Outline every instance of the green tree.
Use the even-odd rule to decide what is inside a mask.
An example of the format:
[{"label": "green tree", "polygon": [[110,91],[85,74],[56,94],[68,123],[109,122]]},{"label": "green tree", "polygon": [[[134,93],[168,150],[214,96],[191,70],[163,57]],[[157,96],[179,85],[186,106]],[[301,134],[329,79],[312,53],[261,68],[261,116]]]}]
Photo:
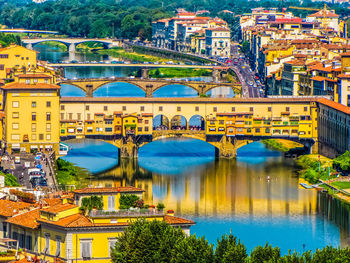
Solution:
[{"label": "green tree", "polygon": [[122,194],[120,197],[119,202],[120,206],[118,207],[121,209],[129,209],[130,207],[134,207],[136,203],[140,198],[136,195],[130,194]]},{"label": "green tree", "polygon": [[5,174],[2,172],[0,172],[0,176],[1,175],[5,177],[5,186],[10,187],[20,186],[20,184],[18,182],[16,177],[12,174]]},{"label": "green tree", "polygon": [[250,262],[255,263],[269,263],[278,262],[281,256],[280,253],[280,249],[277,247],[272,248],[272,246],[266,243],[264,247],[260,246],[255,247],[251,253],[250,256]]},{"label": "green tree", "polygon": [[220,240],[217,241],[217,245],[215,251],[215,262],[218,263],[227,263],[244,262],[248,256],[246,250],[245,246],[240,242],[240,240],[237,241],[237,237],[234,237],[231,232],[230,235],[223,235]]}]

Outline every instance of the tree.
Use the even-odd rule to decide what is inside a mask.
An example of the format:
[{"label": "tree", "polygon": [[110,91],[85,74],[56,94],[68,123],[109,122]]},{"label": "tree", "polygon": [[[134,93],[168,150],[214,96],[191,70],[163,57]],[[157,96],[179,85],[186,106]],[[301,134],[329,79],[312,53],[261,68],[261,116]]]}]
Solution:
[{"label": "tree", "polygon": [[86,197],[82,198],[81,209],[85,211],[89,211],[89,212],[94,208],[100,210],[103,208],[103,204],[102,197],[94,196],[90,196],[92,197]]},{"label": "tree", "polygon": [[130,194],[124,194],[120,196],[119,203],[120,204],[119,208],[122,209],[129,209],[130,207],[134,207],[136,203],[140,198],[136,195]]},{"label": "tree", "polygon": [[280,253],[280,249],[277,247],[272,248],[272,246],[266,243],[264,247],[260,246],[255,247],[251,253],[250,256],[250,262],[259,263],[279,262],[278,261],[281,257]]},{"label": "tree", "polygon": [[246,250],[245,246],[240,242],[240,240],[237,241],[237,237],[234,237],[231,232],[230,235],[223,235],[220,240],[217,241],[217,245],[215,251],[215,262],[218,263],[227,263],[244,262],[248,256]]}]

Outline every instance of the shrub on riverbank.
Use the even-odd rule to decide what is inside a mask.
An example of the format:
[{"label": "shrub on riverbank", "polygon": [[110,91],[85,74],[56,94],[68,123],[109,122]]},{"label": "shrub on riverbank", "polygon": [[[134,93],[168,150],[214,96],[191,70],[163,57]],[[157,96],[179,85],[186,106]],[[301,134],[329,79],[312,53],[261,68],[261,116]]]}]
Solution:
[{"label": "shrub on riverbank", "polygon": [[349,172],[350,170],[350,152],[348,151],[345,152],[345,153],[341,155],[334,159],[333,160],[333,165],[337,170],[346,171],[344,172]]},{"label": "shrub on riverbank", "polygon": [[314,253],[307,251],[302,254],[289,252],[287,255],[281,256],[280,248],[269,245],[255,247],[249,255],[244,244],[231,234],[222,236],[217,242],[215,250],[213,244],[211,244],[203,237],[198,237],[195,235],[186,236],[180,228],[173,227],[164,222],[156,221],[137,220],[133,223],[119,236],[111,254],[112,262],[124,263],[155,262],[188,263],[192,262],[211,263],[265,263],[269,262],[280,263],[317,263],[350,262],[350,248],[335,248],[328,246],[322,249],[317,249]]},{"label": "shrub on riverbank", "polygon": [[260,141],[268,147],[266,148],[271,148],[279,151],[286,152],[289,150],[288,148],[283,145],[283,144],[279,142],[274,139],[268,139]]},{"label": "shrub on riverbank", "polygon": [[73,164],[60,158],[56,160],[56,164],[57,168],[56,170],[57,172],[56,179],[58,184],[61,185],[75,185],[77,178],[77,172],[76,168]]},{"label": "shrub on riverbank", "polygon": [[211,76],[211,70],[207,69],[199,69],[179,68],[162,68],[158,69],[151,70],[148,75],[152,78],[177,78],[190,77],[194,77]]}]

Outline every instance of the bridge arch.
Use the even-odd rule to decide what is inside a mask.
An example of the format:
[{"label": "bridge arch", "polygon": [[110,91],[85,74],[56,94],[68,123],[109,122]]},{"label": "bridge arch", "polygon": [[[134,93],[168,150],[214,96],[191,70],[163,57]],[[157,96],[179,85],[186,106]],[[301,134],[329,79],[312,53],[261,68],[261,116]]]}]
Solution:
[{"label": "bridge arch", "polygon": [[[153,97],[198,97],[198,90],[191,86],[192,85],[182,84],[177,84],[167,83],[165,84],[160,86],[153,89]],[[173,94],[164,94],[163,96],[162,92],[168,91],[169,89],[169,93],[173,92],[171,93]]]},{"label": "bridge arch", "polygon": [[93,94],[94,97],[145,97],[146,93],[143,89],[136,85],[131,83],[125,82],[112,82],[107,84],[101,85],[96,89],[94,89]]},{"label": "bridge arch", "polygon": [[112,81],[107,81],[104,83],[102,83],[94,87],[93,91],[95,91],[104,86],[109,84],[118,83],[125,83],[133,85],[137,87],[145,92],[146,92],[146,89],[140,85],[137,84],[137,83],[130,81],[131,82],[126,81],[110,80]]},{"label": "bridge arch", "polygon": [[63,44],[67,47],[67,50],[69,50],[70,43],[67,42],[63,40],[54,39],[56,40],[50,39],[41,39],[43,40],[37,39],[39,40],[35,41],[25,44],[28,46],[33,47],[37,45],[37,44],[41,44],[47,42],[57,42]]},{"label": "bridge arch", "polygon": [[196,114],[198,115],[194,115],[189,119],[188,124],[188,126],[190,130],[205,130],[205,118],[203,116]]},{"label": "bridge arch", "polygon": [[82,97],[86,96],[86,91],[79,86],[80,85],[75,85],[70,83],[68,84],[69,83],[61,85],[60,94],[60,96],[65,97],[72,97],[70,96],[78,97]]},{"label": "bridge arch", "polygon": [[176,115],[172,117],[170,123],[170,129],[173,130],[187,130],[188,128],[188,123],[187,118],[182,115]]},{"label": "bridge arch", "polygon": [[241,94],[242,91],[243,90],[236,87],[233,87],[229,85],[228,85],[225,83],[219,83],[218,85],[210,87],[206,89],[205,90],[205,94],[208,94],[208,92],[212,91],[219,88],[226,88],[231,89],[234,94]]}]

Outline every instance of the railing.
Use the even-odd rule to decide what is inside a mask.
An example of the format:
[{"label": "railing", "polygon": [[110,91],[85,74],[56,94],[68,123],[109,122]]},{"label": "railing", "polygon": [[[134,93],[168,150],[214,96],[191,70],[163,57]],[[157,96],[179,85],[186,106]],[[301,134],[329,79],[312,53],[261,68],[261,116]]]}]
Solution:
[{"label": "railing", "polygon": [[112,211],[98,210],[94,210],[90,211],[89,216],[92,217],[97,218],[97,217],[101,218],[106,217],[129,217],[148,216],[164,216],[164,211],[159,211],[155,209],[144,209],[130,210],[126,210],[123,209],[119,210]]}]

